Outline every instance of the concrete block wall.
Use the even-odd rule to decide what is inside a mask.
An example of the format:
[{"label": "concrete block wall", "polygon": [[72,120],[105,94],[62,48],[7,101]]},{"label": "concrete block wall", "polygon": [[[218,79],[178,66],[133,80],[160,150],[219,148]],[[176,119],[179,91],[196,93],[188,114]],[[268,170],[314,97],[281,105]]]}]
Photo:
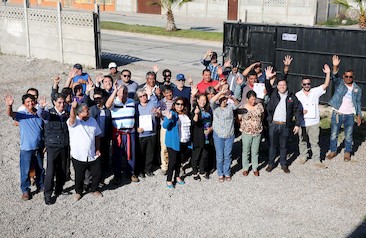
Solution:
[{"label": "concrete block wall", "polygon": [[92,12],[88,13],[70,12],[59,12],[58,14],[53,10],[28,9],[27,16],[23,8],[16,8],[4,7],[0,6],[0,53],[18,55],[58,61],[71,64],[79,63],[89,67],[96,67],[96,59],[94,33],[93,16]]}]

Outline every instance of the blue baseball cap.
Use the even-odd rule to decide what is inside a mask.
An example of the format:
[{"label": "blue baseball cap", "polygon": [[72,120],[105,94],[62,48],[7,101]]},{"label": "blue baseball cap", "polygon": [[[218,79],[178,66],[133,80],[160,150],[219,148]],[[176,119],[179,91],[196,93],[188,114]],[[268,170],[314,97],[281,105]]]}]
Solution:
[{"label": "blue baseball cap", "polygon": [[179,80],[177,81],[181,80],[185,80],[185,78],[184,74],[177,74],[176,76],[176,80]]}]

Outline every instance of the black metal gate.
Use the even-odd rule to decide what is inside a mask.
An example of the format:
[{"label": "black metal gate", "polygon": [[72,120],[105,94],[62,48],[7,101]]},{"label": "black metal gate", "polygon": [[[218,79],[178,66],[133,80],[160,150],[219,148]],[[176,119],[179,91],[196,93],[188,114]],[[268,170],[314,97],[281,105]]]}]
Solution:
[{"label": "black metal gate", "polygon": [[94,29],[94,38],[95,50],[96,64],[96,68],[98,69],[102,68],[101,49],[101,42],[100,17],[99,5],[98,4],[94,13],[93,11]]},{"label": "black metal gate", "polygon": [[[362,107],[366,110],[366,31],[332,28],[321,28],[290,26],[256,25],[240,23],[224,23],[224,38],[223,51],[228,53],[226,56],[231,59],[239,62],[242,69],[257,61],[261,61],[264,67],[270,64],[276,65],[279,72],[283,66],[283,60],[285,55],[291,55],[294,59],[291,65],[288,79],[289,89],[295,92],[300,90],[300,81],[303,75],[310,76],[316,85],[320,85],[324,80],[324,74],[321,67],[326,63],[332,67],[332,62],[331,57],[336,54],[341,58],[340,72],[350,68],[355,70],[355,81],[363,90]],[[333,93],[333,87],[321,99],[322,103],[327,103]]]}]

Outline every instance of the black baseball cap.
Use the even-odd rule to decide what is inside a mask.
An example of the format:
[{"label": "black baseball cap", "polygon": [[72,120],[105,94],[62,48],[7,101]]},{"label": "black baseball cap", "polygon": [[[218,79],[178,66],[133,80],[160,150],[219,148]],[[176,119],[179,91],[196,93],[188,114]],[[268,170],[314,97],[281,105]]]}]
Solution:
[{"label": "black baseball cap", "polygon": [[72,67],[80,70],[82,70],[82,68],[81,64],[77,64],[79,63],[76,64]]}]

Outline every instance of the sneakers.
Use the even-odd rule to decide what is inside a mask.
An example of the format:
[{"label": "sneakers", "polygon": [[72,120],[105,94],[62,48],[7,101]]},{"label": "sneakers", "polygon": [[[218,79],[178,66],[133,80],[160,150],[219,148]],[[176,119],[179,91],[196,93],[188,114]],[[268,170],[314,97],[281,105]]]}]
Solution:
[{"label": "sneakers", "polygon": [[194,175],[193,179],[197,181],[201,181],[201,177],[197,174],[195,175]]},{"label": "sneakers", "polygon": [[299,163],[302,164],[302,165],[306,163],[307,159],[307,158],[304,157],[299,159]]},{"label": "sneakers", "polygon": [[352,159],[350,158],[351,156],[350,152],[345,152],[344,155],[344,161],[346,162],[348,162]]},{"label": "sneakers", "polygon": [[99,198],[103,197],[103,194],[101,192],[97,191],[93,192],[92,194],[94,197]]},{"label": "sneakers", "polygon": [[332,160],[335,156],[336,158],[337,153],[335,152],[331,152],[325,157],[329,160]]},{"label": "sneakers", "polygon": [[290,169],[289,171],[288,166],[284,165],[280,167],[282,168],[281,169],[286,173],[290,173]]},{"label": "sneakers", "polygon": [[82,197],[82,195],[77,193],[74,195],[74,200],[77,201],[79,201]]},{"label": "sneakers", "polygon": [[320,162],[316,162],[315,164],[314,162],[314,166],[319,169],[326,169],[327,167],[327,166]]},{"label": "sneakers", "polygon": [[27,192],[23,192],[21,199],[24,201],[30,200],[30,195],[29,191],[25,191]]},{"label": "sneakers", "polygon": [[152,172],[148,172],[147,171],[146,176],[151,177],[152,177],[156,175]]},{"label": "sneakers", "polygon": [[134,183],[140,182],[140,181],[137,176],[133,175],[131,177],[131,182],[136,182]]}]

